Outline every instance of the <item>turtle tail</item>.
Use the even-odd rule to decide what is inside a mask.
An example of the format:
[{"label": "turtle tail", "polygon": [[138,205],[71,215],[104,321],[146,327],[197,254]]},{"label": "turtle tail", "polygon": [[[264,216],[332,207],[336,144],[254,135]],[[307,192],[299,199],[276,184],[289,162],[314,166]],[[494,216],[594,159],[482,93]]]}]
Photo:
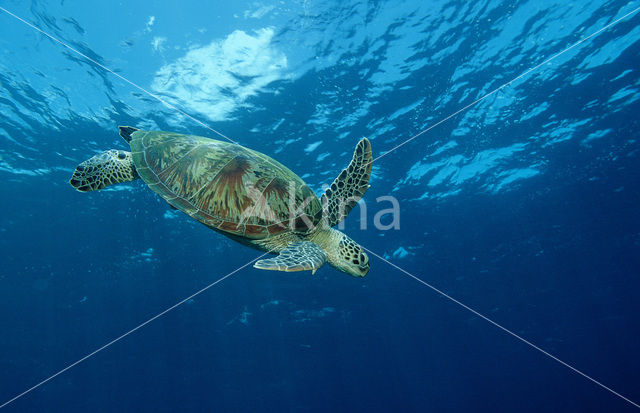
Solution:
[{"label": "turtle tail", "polygon": [[134,180],[139,177],[133,162],[132,153],[124,151],[112,149],[101,153],[79,164],[76,168],[69,182],[77,191],[86,192],[102,189],[110,185]]}]

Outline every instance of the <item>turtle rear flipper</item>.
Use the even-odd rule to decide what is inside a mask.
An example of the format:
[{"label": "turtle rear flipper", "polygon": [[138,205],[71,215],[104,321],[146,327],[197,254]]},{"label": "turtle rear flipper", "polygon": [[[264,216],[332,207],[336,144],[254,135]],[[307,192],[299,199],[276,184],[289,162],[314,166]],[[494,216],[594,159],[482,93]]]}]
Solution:
[{"label": "turtle rear flipper", "polygon": [[132,139],[131,135],[135,132],[140,130],[138,129],[133,127],[127,126],[119,126],[119,130],[120,136],[124,139],[129,143],[130,143]]},{"label": "turtle rear flipper", "polygon": [[271,258],[257,261],[254,265],[255,268],[267,270],[272,270],[289,272],[311,270],[313,273],[325,263],[327,259],[327,254],[315,243],[307,241],[302,241],[289,244],[286,248],[282,250],[278,256]]},{"label": "turtle rear flipper", "polygon": [[77,191],[86,192],[102,189],[110,185],[134,180],[139,177],[134,165],[131,153],[125,151],[112,149],[101,153],[79,164],[76,168],[69,182]]},{"label": "turtle rear flipper", "polygon": [[370,186],[369,182],[372,166],[372,154],[371,145],[368,139],[362,138],[358,143],[354,152],[353,157],[348,167],[344,169],[322,196],[321,200],[327,225],[331,227],[336,225],[342,221],[355,206]]}]

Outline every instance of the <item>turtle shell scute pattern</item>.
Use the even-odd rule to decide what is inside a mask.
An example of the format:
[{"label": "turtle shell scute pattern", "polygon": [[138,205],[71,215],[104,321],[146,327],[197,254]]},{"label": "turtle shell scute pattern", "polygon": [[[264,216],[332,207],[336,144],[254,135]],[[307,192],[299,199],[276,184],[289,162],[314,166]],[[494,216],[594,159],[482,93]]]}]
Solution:
[{"label": "turtle shell scute pattern", "polygon": [[186,213],[211,228],[251,239],[263,239],[290,230],[307,232],[310,225],[303,226],[300,221],[316,226],[319,221],[316,217],[321,215],[322,207],[314,192],[294,173],[284,166],[266,155],[234,144],[201,137],[167,132],[156,132],[137,131],[132,134],[131,146],[134,163],[140,176],[150,188],[174,207]]}]

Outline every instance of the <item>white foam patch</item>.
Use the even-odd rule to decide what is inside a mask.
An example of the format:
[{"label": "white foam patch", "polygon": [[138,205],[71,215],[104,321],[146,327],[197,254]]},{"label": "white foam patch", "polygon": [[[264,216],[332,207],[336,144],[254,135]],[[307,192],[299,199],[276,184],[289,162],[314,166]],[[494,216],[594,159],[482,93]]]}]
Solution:
[{"label": "white foam patch", "polygon": [[582,73],[580,74],[576,74],[573,78],[570,84],[573,86],[577,85],[590,77],[591,77],[592,73]]},{"label": "white foam patch", "polygon": [[550,104],[546,101],[541,103],[537,106],[532,109],[527,111],[521,118],[520,121],[524,121],[535,117],[546,111],[550,106]]},{"label": "white foam patch", "polygon": [[[625,86],[625,87],[619,90],[611,96],[611,97],[608,102],[611,103],[629,96],[636,94],[639,90],[629,87],[630,86]],[[638,99],[637,98],[637,97],[629,100],[629,101],[625,103],[628,104]]]},{"label": "white foam patch", "polygon": [[397,259],[401,259],[406,257],[411,254],[402,246],[398,248],[392,253],[392,257]]},{"label": "white foam patch", "polygon": [[15,168],[11,167],[7,164],[3,162],[0,166],[0,171],[14,174],[19,175],[36,176],[45,174],[49,172],[47,169],[41,170],[31,170]]},{"label": "white foam patch", "polygon": [[419,201],[427,199],[431,199],[438,200],[457,195],[461,193],[461,189],[455,189],[450,191],[440,192],[431,192],[427,191],[417,198],[411,199],[409,200],[413,201]]},{"label": "white foam patch", "polygon": [[563,142],[567,141],[573,138],[574,134],[583,126],[591,121],[590,117],[579,121],[564,120],[559,126],[555,127],[552,131],[547,134],[547,141],[541,146],[544,148]]},{"label": "white foam patch", "polygon": [[116,192],[125,191],[132,192],[136,190],[135,186],[130,185],[116,184],[118,185],[113,185],[101,190],[103,192]]},{"label": "white foam patch", "polygon": [[282,304],[282,301],[275,299],[260,305],[260,309],[264,309],[265,307],[276,306]]},{"label": "white foam patch", "polygon": [[[254,10],[246,10],[244,13],[244,18],[247,19],[251,18],[254,19],[259,19],[265,16],[270,12],[275,9],[275,6],[271,5],[267,6],[263,5],[258,5],[258,8]],[[256,3],[253,4],[256,5]]]},{"label": "white foam patch", "polygon": [[383,258],[390,259],[403,259],[417,254],[413,251],[419,250],[424,247],[424,243],[419,245],[411,246],[403,247],[405,246],[400,246],[395,250],[391,253],[385,253]]},{"label": "white foam patch", "polygon": [[499,179],[502,179],[496,184],[488,187],[493,193],[497,193],[505,187],[511,184],[516,181],[533,177],[539,174],[540,172],[539,170],[532,168],[524,168],[520,169],[514,169],[505,171],[499,174]]},{"label": "white foam patch", "polygon": [[425,101],[425,98],[423,98],[407,106],[401,108],[397,110],[392,114],[389,116],[387,121],[391,121],[405,114],[413,111]]},{"label": "white foam patch", "polygon": [[[492,175],[499,179],[504,180],[500,167],[507,163],[516,154],[525,150],[528,144],[518,143],[506,147],[490,149],[479,152],[471,158],[458,154],[451,155],[447,158],[435,162],[425,163],[419,161],[410,168],[406,177],[395,185],[394,192],[407,185],[417,185],[424,179],[428,179],[427,186],[430,190],[414,200],[420,200],[430,198],[439,198],[457,194],[460,190],[460,186],[468,182],[478,180],[483,176]],[[449,190],[444,189],[434,192],[435,187],[440,189],[442,185],[450,186]],[[451,141],[440,148],[454,146]],[[498,189],[510,183],[504,182]],[[496,189],[494,184],[490,189]]]},{"label": "white foam patch", "polygon": [[301,139],[302,138],[297,138],[295,139],[291,139],[285,140],[287,141],[281,140],[275,141],[276,144],[279,145],[274,151],[274,153],[278,153],[282,151],[285,147]]},{"label": "white foam patch", "polygon": [[167,219],[174,219],[178,217],[178,213],[175,211],[167,210],[163,215],[164,218]]},{"label": "white foam patch", "polygon": [[454,140],[452,140],[436,149],[430,156],[435,156],[440,154],[450,149],[454,148],[458,146],[458,143]]},{"label": "white foam patch", "polygon": [[146,251],[138,252],[134,254],[129,257],[130,260],[138,263],[149,262],[157,262],[158,260],[154,255],[154,249],[150,247]]},{"label": "white foam patch", "polygon": [[313,321],[317,319],[323,318],[331,314],[335,313],[335,308],[331,307],[324,307],[318,310],[312,309],[302,309],[296,310],[292,312],[292,316],[295,322],[304,322]]},{"label": "white foam patch", "polygon": [[239,323],[244,325],[246,326],[250,324],[250,317],[253,316],[253,313],[249,312],[247,306],[244,306],[242,312],[231,320],[226,323],[226,325],[230,325],[235,323]]},{"label": "white foam patch", "polygon": [[5,172],[17,175],[32,176],[40,176],[49,174],[54,171],[58,171],[69,172],[70,170],[69,168],[57,166],[52,167],[40,168],[33,169],[15,168],[5,161],[3,161],[0,155],[0,172]]},{"label": "white foam patch", "polygon": [[164,44],[166,43],[167,39],[166,37],[160,36],[155,36],[152,41],[151,43],[152,47],[155,52],[160,52],[160,53],[164,51]]},{"label": "white foam patch", "polygon": [[317,141],[307,145],[304,150],[304,151],[308,153],[312,152],[319,147],[322,143],[322,141]]},{"label": "white foam patch", "polygon": [[316,160],[318,162],[322,161],[323,160],[332,154],[328,153],[330,152],[325,152],[320,154],[319,154]]},{"label": "white foam patch", "polygon": [[595,68],[602,65],[609,64],[617,60],[620,56],[634,45],[640,36],[640,26],[637,26],[623,36],[616,37],[607,42],[606,47],[594,48],[594,52],[587,56],[579,66],[577,67],[583,70]]},{"label": "white foam patch", "polygon": [[605,136],[614,130],[609,128],[604,130],[599,130],[588,135],[581,143],[583,144],[587,144],[594,140],[599,139]]},{"label": "white foam patch", "polygon": [[629,69],[623,72],[618,76],[610,80],[612,82],[620,79],[633,72],[633,70]]},{"label": "white foam patch", "polygon": [[145,30],[146,32],[150,32],[155,22],[155,16],[151,15],[153,16],[149,16],[148,20],[146,24]]},{"label": "white foam patch", "polygon": [[208,45],[191,49],[186,55],[160,68],[156,73],[151,86],[154,92],[162,95],[175,105],[190,111],[198,113],[216,121],[229,119],[231,114],[238,106],[246,104],[246,100],[264,90],[266,86],[275,81],[286,77],[287,57],[272,44],[274,33],[273,28],[263,28],[250,35],[238,29],[225,38],[214,41]]}]

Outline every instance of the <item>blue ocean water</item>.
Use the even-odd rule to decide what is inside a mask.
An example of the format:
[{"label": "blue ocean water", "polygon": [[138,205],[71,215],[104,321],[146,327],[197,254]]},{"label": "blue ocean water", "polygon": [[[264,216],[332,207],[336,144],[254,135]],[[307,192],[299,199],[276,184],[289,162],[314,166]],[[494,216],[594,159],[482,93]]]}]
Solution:
[{"label": "blue ocean water", "polygon": [[[83,195],[67,182],[76,164],[105,149],[128,149],[117,133],[118,124],[220,138],[204,124],[289,166],[319,193],[348,164],[354,145],[363,135],[370,139],[377,157],[640,6],[639,1],[368,1],[132,2],[7,1],[0,6],[87,56],[82,57],[0,9],[0,251],[0,405],[257,257],[259,253],[223,237],[170,207],[139,180]],[[640,301],[640,162],[640,14],[633,14],[374,162],[366,215],[358,208],[347,218],[345,231],[357,242],[634,402],[640,403]],[[315,274],[266,272],[248,266],[2,408],[19,412],[216,411],[597,412],[638,411],[632,404],[554,360],[374,256],[368,276],[359,280],[325,266]],[[390,206],[385,197],[392,196],[400,203],[399,229],[381,230],[374,225],[375,214]],[[163,106],[152,94],[181,110]]]}]

